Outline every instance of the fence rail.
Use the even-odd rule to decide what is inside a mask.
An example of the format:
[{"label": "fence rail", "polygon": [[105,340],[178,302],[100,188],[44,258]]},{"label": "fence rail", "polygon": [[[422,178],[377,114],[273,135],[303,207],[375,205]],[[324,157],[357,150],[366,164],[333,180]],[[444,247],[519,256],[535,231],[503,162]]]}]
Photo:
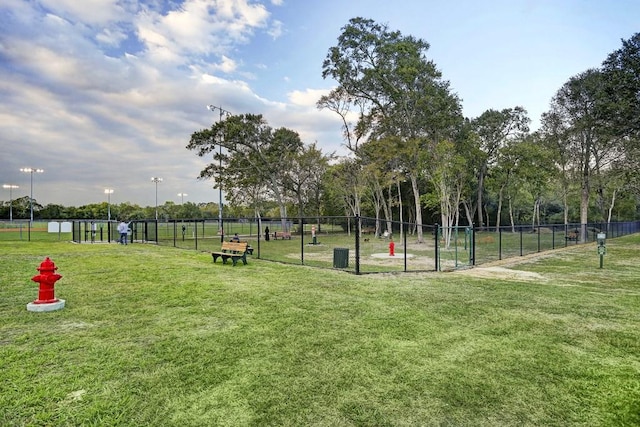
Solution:
[{"label": "fence rail", "polygon": [[604,232],[609,239],[640,232],[640,221],[611,223],[523,225],[496,228],[454,227],[448,230],[436,225],[422,225],[362,217],[306,217],[299,218],[244,219],[202,220],[139,221],[132,223],[132,243],[147,242],[206,252],[219,251],[222,240],[229,240],[237,233],[239,240],[248,242],[254,250],[253,257],[279,262],[325,268],[338,268],[358,274],[396,272],[449,270],[484,264],[494,261],[585,243],[595,242],[597,233]]},{"label": "fence rail", "polygon": [[[133,221],[129,225],[129,240],[132,244],[150,243],[206,252],[219,251],[222,240],[229,240],[237,233],[240,240],[248,242],[254,250],[253,257],[279,262],[325,268],[337,268],[358,274],[396,272],[447,270],[483,264],[498,260],[580,244],[595,242],[598,233],[605,233],[608,239],[640,232],[640,221],[610,223],[523,225],[495,228],[461,227],[445,229],[437,225],[423,225],[372,218],[371,217],[337,217],[275,218],[265,219],[201,219],[160,221],[154,220]],[[0,240],[46,241],[71,240],[77,243],[115,243],[119,238],[116,221],[93,220],[74,220],[70,232],[52,226],[52,222],[60,225],[66,221],[14,222],[0,222]]]}]

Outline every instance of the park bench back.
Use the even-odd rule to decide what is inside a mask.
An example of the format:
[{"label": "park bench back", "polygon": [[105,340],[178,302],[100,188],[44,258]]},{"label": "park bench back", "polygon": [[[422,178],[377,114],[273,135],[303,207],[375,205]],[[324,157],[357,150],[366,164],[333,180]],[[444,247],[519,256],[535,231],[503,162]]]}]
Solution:
[{"label": "park bench back", "polygon": [[246,252],[247,250],[247,242],[226,242],[226,241],[222,243],[221,252],[230,253],[236,253],[240,254]]}]

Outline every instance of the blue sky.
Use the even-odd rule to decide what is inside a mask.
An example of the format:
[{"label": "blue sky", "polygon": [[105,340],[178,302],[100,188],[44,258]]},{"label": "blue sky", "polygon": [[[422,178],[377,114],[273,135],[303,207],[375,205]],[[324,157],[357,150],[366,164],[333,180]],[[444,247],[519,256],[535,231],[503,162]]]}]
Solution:
[{"label": "blue sky", "polygon": [[[316,142],[326,152],[344,153],[338,117],[315,108],[316,101],[336,84],[321,77],[321,64],[350,18],[361,17],[388,24],[391,29],[426,40],[432,46],[427,54],[436,64],[461,99],[466,117],[476,117],[486,110],[522,106],[528,111],[535,129],[555,92],[572,76],[601,64],[607,55],[640,30],[640,3],[636,0],[498,0],[494,1],[366,0],[146,0],[3,0],[0,6],[0,184],[20,185],[12,194],[14,198],[30,194],[30,176],[19,169],[25,167],[43,168],[46,172],[34,176],[33,196],[38,202],[77,206],[105,201],[104,188],[112,188],[111,203],[129,202],[145,206],[155,205],[155,185],[149,180],[153,175],[164,178],[158,186],[158,202],[181,201],[177,193],[187,193],[184,202],[218,202],[214,182],[195,179],[208,161],[185,149],[192,132],[208,127],[219,115],[206,109],[209,103],[234,113],[262,113],[272,127],[287,127],[298,132],[306,143]],[[3,190],[0,200],[9,200],[8,190]]]}]

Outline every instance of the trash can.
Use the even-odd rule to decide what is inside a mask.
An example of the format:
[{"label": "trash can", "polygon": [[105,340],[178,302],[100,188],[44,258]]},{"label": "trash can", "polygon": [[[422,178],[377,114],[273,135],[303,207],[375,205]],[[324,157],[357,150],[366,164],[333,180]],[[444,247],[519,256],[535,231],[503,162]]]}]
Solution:
[{"label": "trash can", "polygon": [[333,267],[336,268],[348,268],[349,249],[347,248],[334,248]]}]

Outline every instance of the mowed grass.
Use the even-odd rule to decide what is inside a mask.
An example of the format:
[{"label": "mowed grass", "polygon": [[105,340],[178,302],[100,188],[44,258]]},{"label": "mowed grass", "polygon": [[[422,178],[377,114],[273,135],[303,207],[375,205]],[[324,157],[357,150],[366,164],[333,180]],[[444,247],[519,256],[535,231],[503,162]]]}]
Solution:
[{"label": "mowed grass", "polygon": [[[484,277],[455,273],[389,274],[357,276],[342,272],[249,259],[248,265],[213,264],[208,253],[148,245],[73,244],[62,242],[0,242],[0,426],[452,426],[640,426],[640,235],[609,240],[604,268],[600,270],[595,245],[581,245],[544,254],[512,268],[542,275],[536,279]],[[38,285],[30,280],[45,255],[51,257],[63,278],[56,284],[56,296],[67,300],[64,310],[46,313],[27,312],[26,304],[36,298]]]}]

